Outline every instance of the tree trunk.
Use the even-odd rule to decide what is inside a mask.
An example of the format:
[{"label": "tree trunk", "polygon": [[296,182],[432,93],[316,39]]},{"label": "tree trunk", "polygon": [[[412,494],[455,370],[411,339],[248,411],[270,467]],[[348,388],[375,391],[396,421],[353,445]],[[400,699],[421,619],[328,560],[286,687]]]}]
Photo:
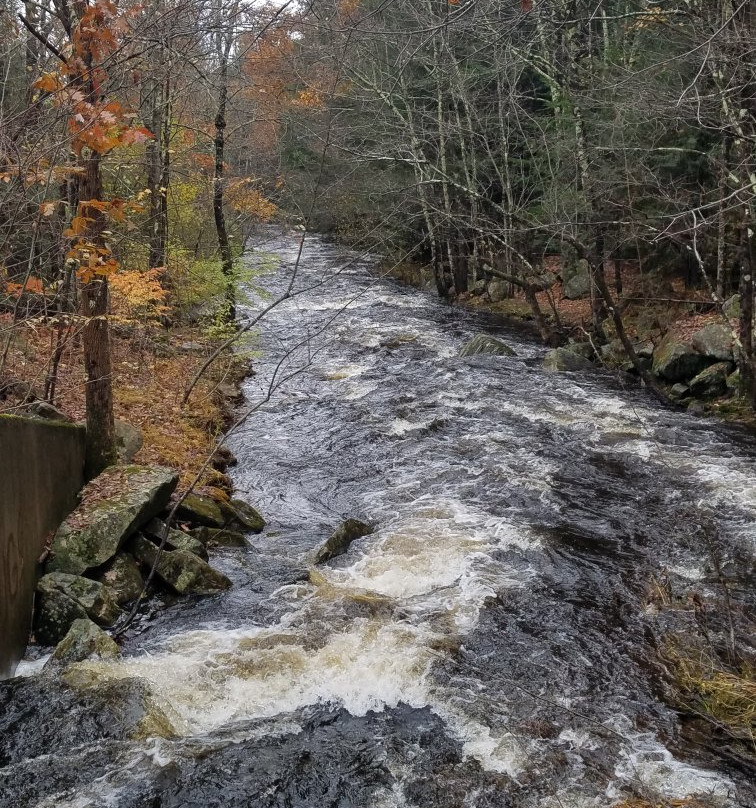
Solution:
[{"label": "tree trunk", "polygon": [[227,54],[224,54],[221,66],[219,95],[215,126],[214,146],[215,150],[215,168],[213,180],[213,210],[223,274],[225,278],[225,299],[226,305],[224,315],[225,322],[233,322],[236,317],[236,293],[233,256],[230,244],[224,210],[224,161],[227,91]]}]

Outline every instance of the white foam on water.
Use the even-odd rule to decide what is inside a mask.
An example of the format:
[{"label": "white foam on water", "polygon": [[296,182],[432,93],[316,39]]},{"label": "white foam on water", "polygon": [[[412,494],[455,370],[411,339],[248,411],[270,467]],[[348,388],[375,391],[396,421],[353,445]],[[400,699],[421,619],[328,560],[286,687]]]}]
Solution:
[{"label": "white foam on water", "polygon": [[17,664],[14,675],[17,677],[30,677],[36,675],[41,672],[45,665],[52,655],[48,654],[46,655],[34,660],[23,660]]},{"label": "white foam on water", "polygon": [[205,733],[237,721],[271,717],[317,703],[337,703],[358,716],[403,702],[419,708],[427,703],[425,676],[432,659],[413,626],[357,618],[348,630],[331,635],[322,647],[305,648],[306,637],[296,638],[286,631],[277,638],[274,630],[198,631],[176,636],[163,652],[109,662],[83,662],[71,667],[71,682],[96,685],[97,681],[136,677],[145,680],[176,732],[182,735]]}]

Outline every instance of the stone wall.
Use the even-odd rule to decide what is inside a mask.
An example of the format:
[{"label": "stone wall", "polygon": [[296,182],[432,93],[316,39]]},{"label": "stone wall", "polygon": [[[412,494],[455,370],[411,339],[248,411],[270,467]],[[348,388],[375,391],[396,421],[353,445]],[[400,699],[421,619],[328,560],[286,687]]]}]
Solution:
[{"label": "stone wall", "polygon": [[16,663],[22,655],[29,636],[38,561],[48,537],[76,504],[76,496],[82,486],[85,452],[85,430],[82,426],[0,414],[0,679],[12,674]]}]

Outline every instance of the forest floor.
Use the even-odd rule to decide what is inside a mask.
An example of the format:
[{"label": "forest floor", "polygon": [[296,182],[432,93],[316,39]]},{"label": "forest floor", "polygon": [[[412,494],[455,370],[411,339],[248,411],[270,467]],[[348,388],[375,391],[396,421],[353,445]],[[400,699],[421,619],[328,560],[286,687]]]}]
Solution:
[{"label": "forest floor", "polygon": [[[114,324],[111,330],[111,348],[115,418],[139,430],[144,443],[131,460],[135,463],[164,465],[177,469],[181,475],[181,485],[184,489],[191,483],[209,456],[215,453],[213,461],[201,475],[196,490],[223,498],[232,487],[223,471],[231,458],[217,447],[217,440],[229,423],[233,407],[240,399],[239,386],[241,379],[250,372],[248,363],[230,351],[221,354],[198,383],[186,405],[181,403],[187,385],[217,346],[219,340],[208,337],[206,329],[199,326],[164,327],[156,323]],[[0,374],[0,413],[24,413],[31,401],[43,399],[58,334],[56,326],[41,317],[26,319],[10,331],[11,315],[0,314],[1,354],[10,333],[4,365],[6,371]],[[53,405],[72,421],[83,421],[85,417],[85,375],[80,336],[71,330],[65,330]]]}]

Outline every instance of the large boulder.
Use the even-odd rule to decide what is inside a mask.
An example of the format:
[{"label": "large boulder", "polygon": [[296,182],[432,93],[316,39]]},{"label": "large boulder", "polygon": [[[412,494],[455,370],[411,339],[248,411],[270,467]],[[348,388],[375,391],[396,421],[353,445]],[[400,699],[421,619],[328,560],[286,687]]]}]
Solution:
[{"label": "large boulder", "polygon": [[690,391],[691,395],[701,398],[713,398],[724,394],[727,390],[727,380],[732,370],[732,363],[728,362],[719,362],[706,368],[693,379],[689,384]]},{"label": "large boulder", "polygon": [[205,595],[216,594],[230,588],[232,582],[223,574],[192,553],[185,550],[164,550],[160,553],[155,545],[143,536],[135,536],[131,543],[130,548],[134,556],[146,567],[155,566],[156,573],[161,580],[180,594],[192,594]]},{"label": "large boulder", "polygon": [[572,300],[584,298],[590,296],[591,286],[591,275],[589,263],[585,259],[580,259],[573,264],[569,264],[565,266],[562,272],[563,288],[563,296],[568,299]]},{"label": "large boulder", "polygon": [[57,662],[69,663],[82,661],[92,656],[103,658],[116,658],[120,653],[119,647],[111,637],[89,619],[75,619],[66,635],[58,644],[53,652],[52,659]]},{"label": "large boulder", "polygon": [[672,333],[668,333],[656,347],[653,356],[652,371],[659,376],[673,382],[690,380],[703,370],[707,365],[711,364],[711,360],[699,353],[693,348],[692,344],[681,339]]},{"label": "large boulder", "polygon": [[210,497],[191,493],[184,497],[176,512],[177,519],[197,525],[219,528],[225,526],[225,519],[218,503]]},{"label": "large boulder", "polygon": [[142,592],[144,583],[137,563],[130,554],[121,552],[111,561],[106,570],[99,575],[97,580],[111,589],[118,604],[124,604],[137,599]]},{"label": "large boulder", "polygon": [[503,342],[487,335],[479,334],[466,343],[460,351],[460,356],[464,357],[482,354],[486,354],[504,356],[516,356],[516,352]]},{"label": "large boulder", "polygon": [[204,560],[208,560],[208,554],[204,543],[199,539],[182,531],[167,527],[166,523],[156,518],[151,520],[143,527],[143,532],[149,536],[156,544],[160,544],[165,534],[166,536],[166,546],[170,549],[179,549],[186,550],[193,553]]},{"label": "large boulder", "polygon": [[704,356],[721,361],[733,361],[734,338],[730,327],[722,323],[709,323],[693,335],[692,344],[696,351]]},{"label": "large boulder", "polygon": [[575,350],[575,346],[566,346],[550,350],[544,358],[543,365],[544,369],[550,371],[579,371],[589,369],[593,366],[592,362],[585,356]]},{"label": "large boulder", "polygon": [[348,519],[341,523],[328,540],[321,545],[315,553],[314,564],[320,564],[345,553],[353,541],[374,532],[372,527],[358,519]]},{"label": "large boulder", "polygon": [[62,524],[55,534],[46,570],[80,574],[99,566],[113,558],[130,535],[165,508],[178,481],[178,475],[170,469],[132,465],[107,469],[86,487],[82,503]]},{"label": "large boulder", "polygon": [[35,609],[35,634],[38,641],[44,644],[56,643],[64,637],[75,620],[88,617],[102,625],[112,625],[122,613],[112,590],[100,582],[67,573],[53,572],[42,577],[37,586],[37,599]]},{"label": "large boulder", "polygon": [[229,503],[219,503],[225,519],[224,527],[234,530],[248,531],[256,533],[260,533],[264,529],[266,522],[260,513],[252,506],[240,499],[236,498],[232,498]]}]

